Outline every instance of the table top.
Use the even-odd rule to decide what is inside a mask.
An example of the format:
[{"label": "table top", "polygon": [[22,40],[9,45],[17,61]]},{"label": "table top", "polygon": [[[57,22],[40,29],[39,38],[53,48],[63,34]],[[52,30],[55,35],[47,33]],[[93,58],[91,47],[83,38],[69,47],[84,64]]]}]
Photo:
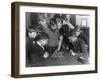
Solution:
[{"label": "table top", "polygon": [[68,65],[78,65],[87,64],[87,60],[85,63],[82,63],[81,59],[79,62],[79,58],[77,56],[73,56],[69,53],[67,53],[63,56],[61,56],[56,58],[50,57],[46,59],[45,60],[42,64],[44,66],[55,66]]},{"label": "table top", "polygon": [[[69,53],[65,52],[67,53],[64,53],[62,56],[62,52],[58,57],[54,57],[50,56],[43,61],[43,62],[31,65],[32,66],[28,65],[27,67],[35,67],[48,66],[57,66],[70,65],[79,65],[88,64],[88,60],[84,61],[80,60],[78,56],[74,56]],[[58,52],[57,55],[59,54]]]}]

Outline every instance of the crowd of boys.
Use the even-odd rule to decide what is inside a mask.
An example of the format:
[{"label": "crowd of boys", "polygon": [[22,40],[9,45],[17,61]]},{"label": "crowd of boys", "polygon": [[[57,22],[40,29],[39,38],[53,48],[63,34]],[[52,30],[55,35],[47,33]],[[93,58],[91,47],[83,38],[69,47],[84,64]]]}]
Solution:
[{"label": "crowd of boys", "polygon": [[73,56],[77,56],[78,60],[84,63],[87,59],[88,61],[89,54],[88,50],[88,46],[83,39],[79,37],[82,32],[80,29],[80,27],[73,26],[68,20],[65,14],[61,15],[62,14],[56,14],[51,18],[50,18],[48,22],[46,17],[39,18],[38,21],[38,26],[34,30],[32,26],[28,28],[28,35],[26,39],[26,53],[27,63],[31,66],[39,66],[43,65],[43,61],[51,57],[52,58],[60,58],[58,57],[63,56],[63,53],[67,55],[67,53],[69,53]]}]

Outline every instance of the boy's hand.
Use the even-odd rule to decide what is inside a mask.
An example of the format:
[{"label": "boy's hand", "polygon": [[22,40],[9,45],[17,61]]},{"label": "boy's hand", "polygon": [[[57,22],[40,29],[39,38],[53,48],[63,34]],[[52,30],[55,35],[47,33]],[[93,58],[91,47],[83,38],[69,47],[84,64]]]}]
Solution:
[{"label": "boy's hand", "polygon": [[76,53],[72,52],[71,54],[72,56],[76,56]]},{"label": "boy's hand", "polygon": [[49,54],[48,52],[45,52],[43,56],[44,58],[48,58]]},{"label": "boy's hand", "polygon": [[76,53],[74,52],[72,51],[74,50],[70,50],[72,56],[76,56]]}]

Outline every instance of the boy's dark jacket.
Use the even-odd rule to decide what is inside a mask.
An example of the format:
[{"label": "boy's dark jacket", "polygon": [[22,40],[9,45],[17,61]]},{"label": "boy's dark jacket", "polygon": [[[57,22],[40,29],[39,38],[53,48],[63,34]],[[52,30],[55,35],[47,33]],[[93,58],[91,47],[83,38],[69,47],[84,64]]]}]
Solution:
[{"label": "boy's dark jacket", "polygon": [[29,63],[33,65],[37,64],[37,65],[41,63],[41,62],[45,60],[43,57],[43,56],[45,52],[45,50],[40,46],[36,43],[33,45],[32,46],[30,50],[28,56],[29,54]]}]

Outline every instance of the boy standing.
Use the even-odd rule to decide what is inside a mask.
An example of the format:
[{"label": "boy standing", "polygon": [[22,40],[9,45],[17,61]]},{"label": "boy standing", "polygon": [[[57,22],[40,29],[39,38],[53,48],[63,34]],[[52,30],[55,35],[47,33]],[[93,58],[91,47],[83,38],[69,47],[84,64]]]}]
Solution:
[{"label": "boy standing", "polygon": [[[37,28],[38,30],[36,31],[41,30],[42,30],[42,32],[44,32],[48,34],[49,38],[48,44],[48,48],[47,49],[50,54],[51,57],[53,53],[58,47],[59,39],[59,30],[57,28],[56,21],[53,17],[50,21],[50,22],[49,26],[47,23],[46,25],[46,21],[40,21],[41,27]],[[41,29],[41,28],[42,28],[43,29]]]},{"label": "boy standing", "polygon": [[42,63],[49,55],[46,51],[45,53],[45,48],[44,47],[48,42],[49,37],[48,36],[46,33],[43,32],[39,34],[36,39],[36,43],[33,45],[32,46],[31,50],[30,48],[29,58],[29,62],[31,66],[39,66],[44,65]]},{"label": "boy standing", "polygon": [[33,28],[29,28],[28,30],[28,34],[27,32],[28,36],[26,38],[26,65],[30,64],[29,63],[29,55],[28,55],[30,50],[32,46],[35,42],[35,39],[37,35],[37,33]]}]

